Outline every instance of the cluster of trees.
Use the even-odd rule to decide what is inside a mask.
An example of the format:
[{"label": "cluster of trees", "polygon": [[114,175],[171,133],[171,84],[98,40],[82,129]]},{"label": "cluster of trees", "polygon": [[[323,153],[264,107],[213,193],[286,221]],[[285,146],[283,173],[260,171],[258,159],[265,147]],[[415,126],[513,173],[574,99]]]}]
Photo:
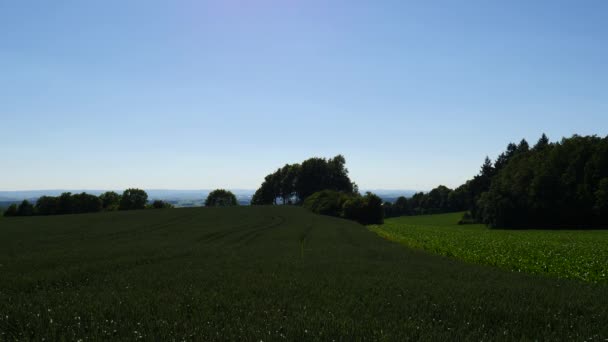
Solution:
[{"label": "cluster of trees", "polygon": [[168,208],[173,206],[166,202],[158,200],[148,206],[148,195],[144,190],[131,188],[124,191],[122,195],[112,191],[106,192],[98,196],[86,193],[74,194],[67,192],[56,197],[50,196],[42,196],[33,204],[26,200],[22,201],[19,205],[13,204],[4,212],[4,216],[54,215],[88,213],[104,211],[123,210],[134,210],[148,208]]},{"label": "cluster of trees", "polygon": [[252,205],[285,204],[295,204],[302,205],[316,213],[354,220],[364,224],[372,224],[383,223],[384,217],[384,211],[381,198],[371,193],[367,193],[363,196],[359,194],[358,186],[349,179],[345,158],[340,154],[332,158],[310,158],[299,164],[287,164],[273,173],[266,176],[261,186],[252,197]]},{"label": "cluster of trees", "polygon": [[464,184],[453,190],[440,186],[427,193],[417,193],[411,199],[400,198],[394,203],[385,203],[386,216],[426,214],[467,210],[463,223],[473,222],[486,224],[492,227],[511,228],[577,228],[604,227],[608,226],[608,137],[602,138],[595,136],[573,136],[552,144],[544,133],[532,147],[524,138],[518,144],[509,143],[505,151],[500,154],[493,163],[487,156],[478,174]]},{"label": "cluster of trees", "polygon": [[409,199],[402,196],[398,198],[394,203],[386,202],[383,205],[386,217],[392,217],[408,215],[419,215],[443,213],[449,212],[462,211],[467,209],[465,195],[462,187],[454,190],[442,185],[441,185],[428,192],[417,192]]},{"label": "cluster of trees", "polygon": [[224,189],[218,189],[209,193],[208,197],[206,199],[204,204],[208,207],[215,206],[236,206],[238,205],[236,197],[232,192]]},{"label": "cluster of trees", "polygon": [[492,227],[515,228],[545,227],[550,228],[577,228],[608,227],[608,137],[602,138],[595,136],[573,136],[552,144],[544,133],[533,147],[524,139],[517,143],[509,143],[505,151],[500,154],[493,163],[487,156],[478,174],[454,190],[441,185],[427,193],[417,193],[410,198],[401,197],[394,203],[384,203],[386,217],[406,215],[431,214],[458,211],[467,211],[462,221],[483,223]]},{"label": "cluster of trees", "polygon": [[472,217],[476,220],[494,227],[517,228],[542,227],[559,228],[583,228],[608,226],[608,137],[602,138],[595,136],[573,136],[551,144],[544,134],[531,149],[524,140],[519,145],[509,144],[506,151],[500,155],[494,164],[487,160],[479,175],[464,185],[469,187],[467,193]]},{"label": "cluster of trees", "polygon": [[345,166],[345,159],[342,155],[338,155],[333,158],[328,159],[322,158],[311,158],[304,161],[300,164],[287,164],[283,167],[278,169],[273,173],[266,176],[261,186],[255,193],[252,198],[252,204],[256,205],[277,204],[279,201],[284,204],[300,204],[308,197],[316,192],[324,190],[332,190],[349,194],[353,194],[358,193],[357,185],[351,181],[348,175],[348,171]]},{"label": "cluster of trees", "polygon": [[382,224],[384,220],[384,211],[380,197],[369,192],[362,196],[357,193],[347,193],[331,190],[324,190],[315,193],[305,199],[303,206],[311,211],[319,214],[345,218],[356,221],[363,224]]}]

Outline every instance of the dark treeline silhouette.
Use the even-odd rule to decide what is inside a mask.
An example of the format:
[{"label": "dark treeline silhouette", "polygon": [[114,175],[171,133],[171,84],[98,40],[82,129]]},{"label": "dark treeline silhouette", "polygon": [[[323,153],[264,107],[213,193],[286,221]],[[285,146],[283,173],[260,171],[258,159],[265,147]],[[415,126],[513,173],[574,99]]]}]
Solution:
[{"label": "dark treeline silhouette", "polygon": [[131,188],[124,191],[122,195],[112,191],[106,192],[98,196],[85,193],[74,194],[66,192],[57,197],[49,196],[42,196],[36,201],[35,205],[26,200],[22,201],[19,205],[13,204],[4,212],[4,216],[56,215],[88,213],[104,211],[125,210],[134,210],[148,208],[170,208],[174,206],[166,202],[158,200],[154,201],[150,206],[148,203],[148,195],[144,190]]},{"label": "dark treeline silhouette", "polygon": [[427,193],[421,192],[415,193],[410,199],[403,196],[399,197],[394,203],[386,202],[383,205],[386,217],[392,217],[410,215],[419,215],[443,213],[466,210],[467,207],[461,189],[453,190],[445,186],[441,185]]},{"label": "dark treeline silhouette", "polygon": [[602,138],[595,136],[573,136],[552,144],[544,133],[532,148],[525,139],[516,144],[510,142],[505,151],[499,155],[494,164],[487,156],[478,174],[464,184],[453,190],[441,185],[427,193],[417,193],[410,198],[400,197],[393,203],[384,203],[386,217],[409,215],[430,214],[459,211],[467,211],[461,223],[483,223],[492,227],[509,228],[583,228],[608,227],[608,137]]},{"label": "dark treeline silhouette", "polygon": [[524,140],[518,145],[510,144],[493,165],[487,161],[477,178],[479,185],[477,189],[469,189],[469,195],[471,216],[476,220],[494,227],[515,228],[577,228],[608,227],[608,137],[586,136],[575,135],[569,138],[564,138],[559,142],[551,143],[544,134],[531,149]]},{"label": "dark treeline silhouette", "polygon": [[348,171],[345,167],[345,158],[341,154],[330,159],[320,158],[311,158],[306,160],[300,164],[287,164],[273,173],[266,176],[264,181],[261,186],[255,193],[252,198],[252,205],[277,204],[279,200],[282,204],[301,203],[309,196],[316,192],[324,190],[332,190],[347,193],[358,193],[358,189],[355,183],[351,182],[348,176]]},{"label": "dark treeline silhouette", "polygon": [[384,213],[382,205],[382,200],[376,195],[369,192],[362,196],[357,193],[348,193],[331,190],[324,190],[315,193],[306,198],[303,204],[304,207],[318,214],[339,217],[356,221],[363,224],[379,224],[383,223],[384,217]]},{"label": "dark treeline silhouette", "polygon": [[304,161],[300,164],[287,164],[273,173],[266,176],[261,186],[252,197],[252,205],[287,204],[293,204],[302,205],[316,213],[346,218],[354,220],[364,224],[383,223],[384,213],[381,199],[376,195],[369,193],[363,196],[360,195],[356,184],[350,180],[345,164],[345,159],[342,155],[338,155],[333,158],[311,158]]}]

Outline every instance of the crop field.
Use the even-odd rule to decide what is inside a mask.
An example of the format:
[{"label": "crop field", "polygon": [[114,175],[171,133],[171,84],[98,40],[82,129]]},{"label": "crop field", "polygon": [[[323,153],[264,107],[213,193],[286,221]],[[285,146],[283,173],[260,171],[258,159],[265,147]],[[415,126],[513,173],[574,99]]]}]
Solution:
[{"label": "crop field", "polygon": [[[365,227],[349,221],[311,214],[300,207],[257,207],[168,209],[43,217],[4,218],[0,220],[0,340],[204,340],[272,341],[277,340],[395,340],[590,340],[605,341],[608,337],[608,285],[518,273],[434,255],[383,239]],[[388,220],[387,229],[393,226],[399,220]]]},{"label": "crop field", "polygon": [[423,249],[438,254],[476,263],[495,266],[512,271],[549,275],[564,278],[569,278],[592,282],[608,283],[608,231],[604,230],[569,231],[565,230],[505,230],[489,229],[483,225],[457,225],[462,213],[419,216],[407,216],[385,220],[385,224],[380,226],[370,226],[371,230],[388,239],[399,242],[413,248]]}]

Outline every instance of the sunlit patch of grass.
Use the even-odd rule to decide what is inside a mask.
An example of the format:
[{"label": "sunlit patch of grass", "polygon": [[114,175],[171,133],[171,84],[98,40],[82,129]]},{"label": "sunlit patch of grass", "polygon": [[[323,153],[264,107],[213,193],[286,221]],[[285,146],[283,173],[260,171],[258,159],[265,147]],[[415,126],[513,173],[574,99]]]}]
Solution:
[{"label": "sunlit patch of grass", "polygon": [[571,231],[565,230],[507,230],[489,229],[482,225],[457,225],[462,213],[403,217],[387,219],[384,225],[377,225],[368,227],[381,236],[414,248],[423,249],[433,253],[476,263],[495,266],[513,271],[547,275],[593,282],[608,282],[608,231],[596,230]]}]

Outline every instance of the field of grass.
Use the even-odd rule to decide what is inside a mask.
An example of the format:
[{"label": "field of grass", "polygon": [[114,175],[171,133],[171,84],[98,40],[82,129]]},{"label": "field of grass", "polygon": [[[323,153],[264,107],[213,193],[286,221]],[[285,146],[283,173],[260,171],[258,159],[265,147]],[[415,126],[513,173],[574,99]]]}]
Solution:
[{"label": "field of grass", "polygon": [[563,230],[505,230],[489,229],[483,225],[457,225],[458,220],[462,217],[462,212],[436,215],[400,217],[386,220],[386,224],[379,226],[371,226],[370,229],[385,238],[402,243],[410,247],[422,249],[438,254],[476,263],[495,266],[512,271],[547,275],[593,282],[608,283],[608,230],[571,231]]},{"label": "field of grass", "polygon": [[271,341],[276,340],[463,340],[605,340],[608,336],[608,286],[511,272],[434,255],[385,240],[358,224],[340,219],[315,215],[297,207],[242,207],[238,208],[192,208],[42,217],[8,218],[0,220],[0,340],[205,340]]}]

